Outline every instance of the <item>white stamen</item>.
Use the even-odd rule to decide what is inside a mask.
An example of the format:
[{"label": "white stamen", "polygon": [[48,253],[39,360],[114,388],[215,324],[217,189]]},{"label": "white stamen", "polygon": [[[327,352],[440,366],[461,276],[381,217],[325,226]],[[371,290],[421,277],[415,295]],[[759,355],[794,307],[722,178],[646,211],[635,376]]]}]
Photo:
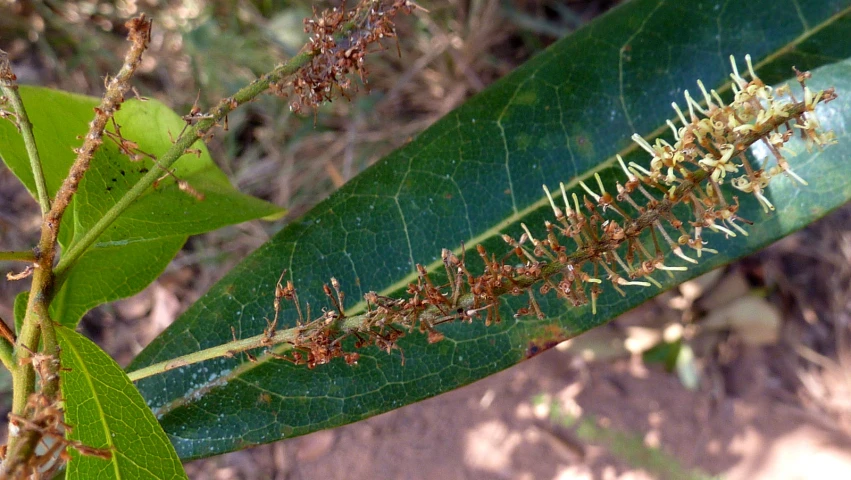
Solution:
[{"label": "white stamen", "polygon": [[684,95],[689,106],[690,112],[694,118],[694,109],[696,109],[705,116],[708,116],[707,111],[702,108],[698,102],[693,99],[687,90],[685,90]]},{"label": "white stamen", "polygon": [[675,110],[681,122],[682,122],[684,126],[688,124],[689,123],[686,119],[682,111],[676,102],[672,102],[672,106]]},{"label": "white stamen", "polygon": [[699,80],[698,78],[697,83],[704,97],[706,103],[709,108],[713,107],[712,99],[706,89],[703,83],[700,79]]},{"label": "white stamen", "polygon": [[565,206],[565,213],[569,216],[573,214],[573,211],[570,206],[564,183],[560,181],[560,188]]},{"label": "white stamen", "polygon": [[746,54],[745,57],[746,63],[748,67],[749,72],[753,80],[759,79],[755,72],[752,64],[752,60],[750,54]]},{"label": "white stamen", "polygon": [[[730,55],[730,60],[733,72],[730,76],[738,86],[741,90],[747,83],[740,75],[737,66],[735,58],[733,55]],[[737,93],[735,86],[734,87],[734,92]]]},{"label": "white stamen", "polygon": [[637,171],[646,176],[652,176],[651,172],[646,169],[640,165],[639,165],[634,162],[630,162],[630,167],[631,167],[633,171]]},{"label": "white stamen", "polygon": [[533,245],[537,246],[538,241],[534,238],[525,223],[521,223],[521,227],[525,232],[528,237],[533,243]]},{"label": "white stamen", "polygon": [[695,264],[699,263],[698,262],[684,254],[682,250],[679,246],[676,246],[676,247],[672,249],[673,253],[677,256],[688,262]]},{"label": "white stamen", "polygon": [[808,184],[805,180],[788,168],[784,168],[786,169],[783,169],[785,173],[806,187]]},{"label": "white stamen", "polygon": [[555,218],[559,219],[563,217],[563,213],[556,205],[547,186],[543,184],[543,188],[549,201],[554,212]]},{"label": "white stamen", "polygon": [[776,209],[773,205],[766,197],[762,195],[761,191],[755,188],[753,192],[757,198],[763,206],[765,213],[768,213],[769,211],[773,211]]},{"label": "white stamen", "polygon": [[671,120],[666,120],[666,122],[671,129],[673,133],[674,137],[676,141],[680,141],[681,139],[679,135],[679,133],[676,127]]},{"label": "white stamen", "polygon": [[636,133],[634,133],[631,138],[637,144],[649,153],[654,156],[656,156],[656,152],[655,152],[650,144],[642,137]]},{"label": "white stamen", "polygon": [[607,193],[605,189],[599,173],[595,173],[595,177],[597,181],[599,187],[601,191],[601,195],[603,195]]},{"label": "white stamen", "polygon": [[621,167],[626,174],[630,182],[631,181],[636,180],[636,178],[634,174],[628,169],[622,158],[618,153],[616,157]]},{"label": "white stamen", "polygon": [[669,271],[686,271],[689,269],[688,268],[684,266],[670,267],[665,265],[660,262],[657,263],[653,265],[657,268],[657,269]]},{"label": "white stamen", "polygon": [[728,220],[728,224],[735,228],[738,231],[744,236],[749,236],[748,232],[742,228],[742,227],[735,223],[734,219],[732,218]]},{"label": "white stamen", "polygon": [[712,89],[711,94],[715,100],[719,103],[719,107],[724,107],[725,104],[723,100],[717,92],[716,90]]},{"label": "white stamen", "polygon": [[736,237],[737,235],[731,230],[723,226],[713,223],[708,225],[709,228],[715,231],[719,231],[719,230],[723,232],[727,235],[731,237]]}]

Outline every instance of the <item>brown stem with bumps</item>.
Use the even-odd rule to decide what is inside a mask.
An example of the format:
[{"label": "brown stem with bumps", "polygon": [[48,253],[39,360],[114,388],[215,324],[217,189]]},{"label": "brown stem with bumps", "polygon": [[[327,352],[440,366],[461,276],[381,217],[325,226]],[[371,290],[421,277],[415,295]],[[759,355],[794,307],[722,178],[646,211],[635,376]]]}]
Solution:
[{"label": "brown stem with bumps", "polygon": [[[43,343],[43,355],[54,360],[59,358],[59,349],[56,339],[53,322],[49,314],[50,300],[54,291],[54,263],[57,252],[57,242],[61,220],[90,164],[96,150],[100,147],[105,127],[123,102],[125,93],[130,89],[129,81],[140,64],[142,55],[150,41],[151,21],[143,15],[127,22],[131,45],[119,73],[108,82],[106,91],[99,106],[95,108],[95,115],[68,175],[61,186],[50,208],[43,217],[31,289],[20,335],[16,342],[15,355],[18,365],[13,378],[13,398],[12,415],[26,418],[28,400],[36,390],[36,359],[34,355],[38,348],[40,338]],[[35,454],[35,447],[43,435],[35,429],[23,429],[17,436],[11,428],[7,456],[2,473],[11,476],[25,466]],[[59,362],[49,360],[40,363],[46,367],[39,374],[42,380],[41,393],[51,400],[57,399],[59,391]]]}]

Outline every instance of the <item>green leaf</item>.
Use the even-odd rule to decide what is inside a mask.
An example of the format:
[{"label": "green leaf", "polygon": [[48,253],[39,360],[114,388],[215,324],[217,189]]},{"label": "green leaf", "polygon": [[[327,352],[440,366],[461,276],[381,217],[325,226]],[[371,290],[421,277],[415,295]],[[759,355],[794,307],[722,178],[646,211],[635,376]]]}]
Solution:
[{"label": "green leaf", "polygon": [[[252,219],[280,214],[281,208],[236,192],[216,166],[205,147],[199,143],[199,154],[187,154],[175,164],[174,174],[205,196],[203,202],[181,191],[172,177],[167,178],[136,201],[96,242],[77,262],[52,304],[51,318],[73,327],[85,312],[96,305],[135,294],[155,279],[165,268],[189,236]],[[34,129],[51,198],[59,188],[75,157],[73,149],[82,143],[79,137],[86,133],[98,99],[43,88],[21,87],[21,93]],[[150,158],[133,162],[120,152],[114,141],[104,140],[65,215],[60,232],[60,243],[65,251],[119,200],[146,171],[158,168]],[[156,100],[140,101],[135,99],[125,102],[115,117],[123,137],[136,143],[142,151],[159,156],[171,146],[171,136],[178,136],[186,123],[166,106]],[[31,193],[35,192],[34,181],[21,137],[10,122],[0,122],[0,156]]]},{"label": "green leaf", "polygon": [[62,372],[60,372],[62,392],[65,404],[65,422],[73,428],[65,435],[68,439],[109,453],[110,459],[82,454],[73,448],[69,449],[71,458],[67,467],[67,479],[109,478],[156,479],[187,478],[175,451],[142,397],[118,365],[96,345],[83,336],[68,328],[58,327],[57,334],[61,349]]},{"label": "green leaf", "polygon": [[[669,106],[700,78],[709,88],[722,86],[729,74],[729,56],[750,53],[760,68],[790,76],[792,64],[776,64],[804,44],[814,49],[798,58],[798,68],[810,68],[851,56],[847,27],[851,10],[847,1],[812,1],[800,12],[795,3],[772,0],[741,2],[638,0],[626,3],[559,42],[442,119],[409,144],[367,170],[299,220],[291,224],[233,270],[139,355],[130,370],[230,341],[232,327],[239,339],[262,333],[272,315],[275,283],[284,268],[299,290],[300,299],[318,308],[328,304],[321,286],[333,276],[344,286],[349,314],[363,310],[362,295],[368,291],[397,296],[414,277],[416,262],[441,272],[440,249],[467,246],[467,263],[474,265],[476,243],[497,254],[509,250],[498,235],[503,232],[519,238],[521,221],[537,232],[553,214],[540,186],[564,181],[575,192],[578,182],[600,172],[607,186],[623,179],[614,159],[616,152],[644,165],[650,160],[628,140],[634,131],[651,138],[667,131],[665,120],[674,116]],[[552,295],[538,297],[547,319],[512,316],[527,301],[523,297],[502,302],[502,323],[485,328],[481,321],[440,325],[447,339],[429,346],[424,335],[410,334],[399,342],[405,362],[398,351],[362,350],[359,364],[351,367],[338,360],[312,370],[275,359],[252,363],[244,357],[214,359],[136,382],[182,458],[197,458],[349,423],[445,392],[505,369],[570,337],[601,324],[659,293],[655,288],[632,287],[625,298],[606,287],[594,316],[588,307],[571,308]],[[719,255],[705,254],[700,265],[675,278],[659,276],[666,288],[756,250],[836,208],[851,196],[851,181],[845,173],[850,139],[843,125],[851,122],[845,91],[851,91],[847,63],[816,72],[813,86],[836,85],[842,96],[825,111],[825,127],[836,129],[840,145],[794,158],[794,168],[812,183],[802,189],[781,178],[769,192],[779,211],[766,216],[752,198],[743,198],[742,216],[754,221],[750,236],[725,240],[721,234],[705,236]],[[293,327],[296,317],[291,308],[282,312],[284,326]],[[819,54],[817,43],[831,44],[830,53]],[[782,79],[768,74],[765,81]]]},{"label": "green leaf", "polygon": [[20,333],[23,323],[24,318],[26,313],[26,309],[28,301],[29,292],[21,292],[17,295],[16,295],[13,308],[16,333]]}]

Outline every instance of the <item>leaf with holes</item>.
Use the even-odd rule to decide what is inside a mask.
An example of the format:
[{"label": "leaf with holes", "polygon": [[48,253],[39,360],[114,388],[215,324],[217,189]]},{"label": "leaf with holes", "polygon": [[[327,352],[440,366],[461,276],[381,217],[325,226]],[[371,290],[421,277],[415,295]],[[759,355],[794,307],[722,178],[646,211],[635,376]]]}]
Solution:
[{"label": "leaf with holes", "polygon": [[[764,80],[774,82],[790,76],[792,64],[809,69],[850,56],[851,9],[846,1],[812,1],[800,12],[791,1],[764,0],[744,2],[634,0],[624,4],[556,44],[433,125],[419,137],[352,180],[241,263],[140,354],[129,370],[230,341],[232,327],[240,339],[262,333],[272,315],[276,280],[283,269],[299,290],[300,300],[317,308],[328,304],[321,286],[335,276],[346,292],[347,313],[364,312],[363,295],[370,291],[398,297],[416,277],[415,263],[442,272],[441,248],[451,248],[473,266],[477,243],[496,253],[509,252],[499,233],[519,238],[521,221],[537,232],[553,214],[540,186],[564,181],[571,192],[582,193],[577,184],[599,173],[607,186],[624,180],[614,155],[646,165],[649,158],[629,140],[634,131],[651,140],[667,132],[666,120],[675,116],[669,105],[699,78],[710,88],[726,89],[730,56],[752,55]],[[198,458],[352,422],[462,386],[511,366],[570,337],[602,324],[660,292],[655,288],[629,287],[625,298],[607,287],[599,298],[596,316],[588,306],[573,309],[554,295],[538,296],[545,319],[512,316],[527,300],[525,296],[502,301],[502,323],[485,328],[481,321],[440,325],[446,340],[429,345],[425,335],[405,335],[390,354],[374,348],[361,350],[360,362],[353,367],[338,359],[311,370],[266,356],[254,364],[244,356],[216,359],[137,381],[182,458]],[[850,199],[851,179],[831,172],[844,171],[851,139],[843,126],[851,121],[847,100],[841,97],[825,110],[825,128],[834,128],[841,145],[794,158],[795,171],[811,181],[811,186],[800,188],[780,177],[768,192],[778,211],[768,216],[750,196],[742,200],[741,216],[755,221],[749,235],[726,240],[719,234],[705,236],[720,253],[706,255],[699,265],[673,277],[657,276],[666,288],[753,251],[801,227]],[[851,91],[846,63],[817,72],[814,86],[836,85],[838,92]],[[282,313],[284,327],[293,327],[297,317],[292,307]]]}]

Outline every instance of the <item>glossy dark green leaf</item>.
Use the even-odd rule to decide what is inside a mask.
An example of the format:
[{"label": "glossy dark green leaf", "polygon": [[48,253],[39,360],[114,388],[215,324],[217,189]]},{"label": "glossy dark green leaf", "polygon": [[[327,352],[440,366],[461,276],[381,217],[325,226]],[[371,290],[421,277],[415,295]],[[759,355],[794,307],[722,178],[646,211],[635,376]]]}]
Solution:
[{"label": "glossy dark green leaf", "polygon": [[[175,164],[174,174],[205,195],[203,202],[179,190],[173,178],[167,178],[137,201],[106,231],[77,263],[52,304],[52,317],[65,325],[74,326],[85,312],[96,305],[137,293],[157,277],[182,246],[189,235],[202,233],[227,225],[281,213],[281,208],[237,192],[214,163],[205,147],[198,143],[198,154],[187,154]],[[67,173],[75,157],[73,149],[81,144],[98,99],[43,88],[21,87],[21,93],[34,129],[49,192],[53,196]],[[115,143],[107,140],[98,152],[62,222],[60,244],[66,250],[102,216],[147,170],[157,168],[149,158],[133,162],[120,153]],[[145,152],[155,155],[163,154],[171,144],[170,136],[178,135],[186,122],[160,102],[131,100],[124,104],[115,117],[125,138],[134,142]],[[33,177],[21,138],[10,121],[0,122],[0,156],[31,193],[35,190]]]},{"label": "glossy dark green leaf", "polygon": [[[350,314],[364,309],[358,302],[367,291],[396,295],[413,279],[416,262],[440,272],[440,249],[482,244],[496,254],[508,250],[498,234],[520,235],[520,221],[539,231],[552,214],[540,185],[564,181],[575,192],[578,181],[599,172],[609,186],[619,177],[613,157],[619,152],[640,163],[649,161],[628,140],[634,131],[649,137],[665,132],[665,120],[673,115],[669,105],[698,79],[715,88],[728,79],[730,53],[740,58],[749,52],[759,66],[790,75],[792,65],[776,66],[779,57],[818,40],[832,44],[829,53],[801,53],[797,67],[810,68],[851,56],[847,29],[837,33],[836,25],[848,25],[848,1],[811,1],[800,9],[798,3],[772,0],[743,2],[638,0],[629,2],[559,42],[428,129],[414,141],[367,170],[246,259],[138,356],[131,370],[230,340],[232,327],[240,338],[261,333],[271,315],[275,281],[283,268],[313,309],[326,304],[321,287],[333,275],[343,284]],[[503,323],[486,328],[482,323],[441,325],[446,340],[429,346],[422,335],[406,336],[391,354],[367,348],[354,368],[339,360],[312,370],[275,360],[251,363],[243,357],[217,359],[136,382],[182,457],[197,458],[352,422],[462,386],[513,365],[565,339],[603,323],[659,293],[658,289],[635,287],[624,298],[608,288],[600,298],[597,316],[588,307],[570,308],[552,295],[540,299],[547,318],[512,318],[525,299],[503,302]],[[811,180],[811,187],[799,189],[782,178],[771,191],[779,212],[768,216],[748,197],[741,214],[755,222],[750,236],[724,241],[722,234],[709,238],[719,255],[705,255],[701,265],[676,278],[659,277],[666,287],[753,251],[801,227],[845,202],[851,194],[851,180],[831,172],[846,170],[849,139],[842,122],[851,122],[847,102],[833,102],[824,122],[837,130],[841,145],[795,159],[795,169]],[[836,70],[817,73],[819,84],[835,84],[842,90],[851,87]],[[283,313],[286,325],[293,326],[295,315],[291,309]],[[468,263],[477,257],[473,249],[467,252]],[[782,79],[767,74],[766,82]]]},{"label": "glossy dark green leaf", "polygon": [[62,351],[61,357],[63,368],[60,373],[63,399],[65,403],[65,422],[73,428],[66,435],[69,439],[99,451],[102,455],[84,455],[76,448],[69,449],[71,457],[66,470],[66,479],[171,479],[186,478],[181,463],[167,437],[143,399],[123,371],[110,356],[85,337],[67,328],[58,327],[57,335]]}]

